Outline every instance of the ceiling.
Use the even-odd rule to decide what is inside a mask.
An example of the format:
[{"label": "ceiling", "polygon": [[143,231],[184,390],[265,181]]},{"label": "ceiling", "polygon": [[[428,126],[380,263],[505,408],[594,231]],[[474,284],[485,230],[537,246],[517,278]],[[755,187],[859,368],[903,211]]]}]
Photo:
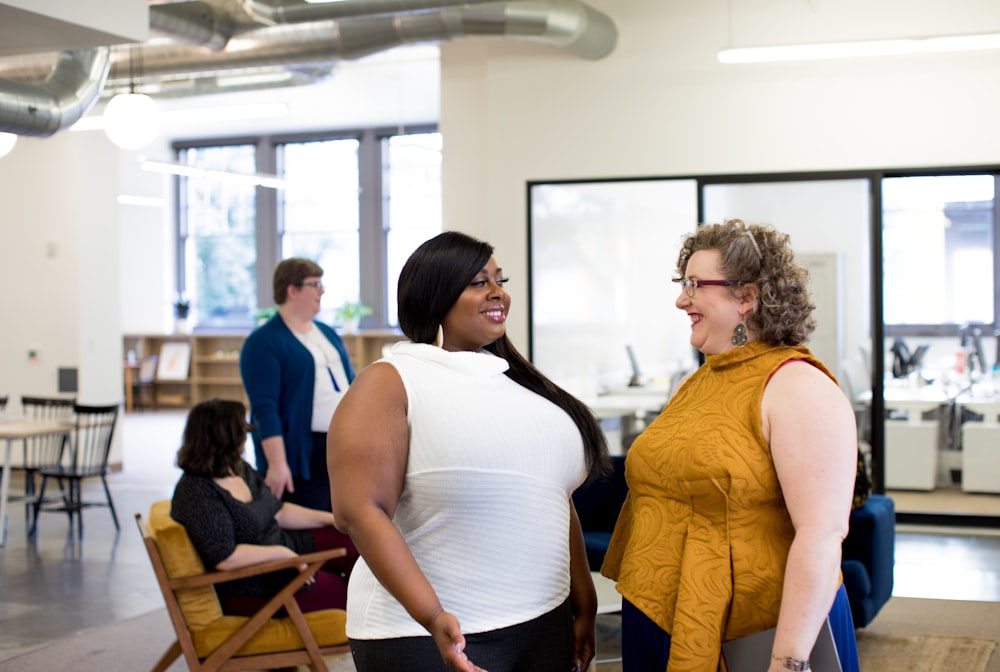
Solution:
[{"label": "ceiling", "polygon": [[313,5],[302,0],[191,0],[143,3],[136,0],[102,0],[101,5],[53,0],[9,0],[0,6],[0,131],[45,137],[73,125],[97,103],[131,90],[167,99],[318,84],[337,76],[339,66],[408,45],[432,46],[458,38],[503,38],[546,44],[578,58],[597,60],[613,51],[618,36],[613,20],[579,0],[516,1],[474,0],[342,0]]}]

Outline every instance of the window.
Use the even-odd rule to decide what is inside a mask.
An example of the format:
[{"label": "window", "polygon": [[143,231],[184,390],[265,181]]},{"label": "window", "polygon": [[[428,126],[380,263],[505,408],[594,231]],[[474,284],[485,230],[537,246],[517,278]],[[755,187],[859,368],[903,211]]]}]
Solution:
[{"label": "window", "polygon": [[441,231],[441,135],[430,128],[406,132],[371,129],[356,133],[262,138],[230,144],[219,142],[176,143],[179,162],[198,170],[179,179],[178,240],[179,292],[192,300],[192,317],[199,328],[250,328],[259,309],[272,306],[271,270],[279,260],[295,256],[311,258],[324,268],[325,294],[319,319],[332,324],[337,306],[360,299],[375,309],[366,326],[395,326],[395,297],[398,274],[406,258],[420,243]]},{"label": "window", "polygon": [[278,146],[280,173],[287,180],[287,187],[278,194],[278,221],[281,258],[304,257],[312,259],[324,269],[325,291],[323,295],[320,319],[331,323],[336,308],[348,301],[357,300],[360,295],[359,214],[359,141],[355,138],[289,143]]},{"label": "window", "polygon": [[249,323],[256,306],[256,293],[253,279],[256,239],[255,186],[249,182],[224,176],[255,174],[255,145],[241,145],[187,148],[180,153],[180,163],[210,172],[213,178],[183,180],[180,211],[184,214],[180,222],[180,271],[177,276],[183,279],[180,293],[192,300],[199,324],[216,326],[234,323]]},{"label": "window", "polygon": [[995,175],[982,174],[897,177],[882,179],[884,274],[884,323],[894,326],[984,324],[993,324],[995,317]]}]

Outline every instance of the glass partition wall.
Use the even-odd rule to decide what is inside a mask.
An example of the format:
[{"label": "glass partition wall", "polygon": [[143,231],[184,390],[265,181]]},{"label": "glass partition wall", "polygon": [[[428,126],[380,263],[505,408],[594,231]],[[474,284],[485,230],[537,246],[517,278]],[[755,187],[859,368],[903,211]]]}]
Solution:
[{"label": "glass partition wall", "polygon": [[[768,223],[789,234],[800,261],[809,268],[819,327],[808,344],[836,375],[858,414],[860,446],[870,460],[876,491],[885,491],[896,499],[899,521],[1000,528],[1000,433],[1000,373],[995,322],[997,303],[995,176],[998,170],[952,170],[937,173],[885,171],[548,182],[529,183],[529,352],[534,364],[592,404],[599,416],[626,435],[642,429],[621,411],[661,406],[678,376],[698,363],[697,353],[686,343],[686,323],[675,324],[671,279],[681,237],[699,222],[717,222],[729,218]],[[555,301],[568,282],[587,289],[586,307]]]}]

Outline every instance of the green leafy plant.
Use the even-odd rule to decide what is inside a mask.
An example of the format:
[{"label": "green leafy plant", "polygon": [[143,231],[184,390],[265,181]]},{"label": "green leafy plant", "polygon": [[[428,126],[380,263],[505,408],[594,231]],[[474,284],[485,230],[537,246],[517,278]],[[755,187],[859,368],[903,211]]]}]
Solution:
[{"label": "green leafy plant", "polygon": [[271,307],[257,309],[254,314],[254,318],[255,324],[261,324],[271,319],[278,311],[278,306],[269,306]]},{"label": "green leafy plant", "polygon": [[346,302],[335,310],[335,315],[338,320],[346,322],[359,320],[372,314],[372,308],[363,302],[357,301],[352,302]]}]

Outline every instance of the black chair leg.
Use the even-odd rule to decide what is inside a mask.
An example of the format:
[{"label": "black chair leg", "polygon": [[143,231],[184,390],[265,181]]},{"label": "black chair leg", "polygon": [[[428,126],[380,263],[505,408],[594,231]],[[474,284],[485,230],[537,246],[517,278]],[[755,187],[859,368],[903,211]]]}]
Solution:
[{"label": "black chair leg", "polygon": [[120,531],[120,528],[118,519],[109,488],[105,476],[101,475],[101,481],[106,495],[108,506],[110,509],[114,524],[117,531]]},{"label": "black chair leg", "polygon": [[38,496],[31,504],[33,511],[33,516],[31,526],[28,535],[33,536],[37,533],[37,524],[42,502],[44,498],[48,480],[48,476],[44,475],[43,476]]}]

